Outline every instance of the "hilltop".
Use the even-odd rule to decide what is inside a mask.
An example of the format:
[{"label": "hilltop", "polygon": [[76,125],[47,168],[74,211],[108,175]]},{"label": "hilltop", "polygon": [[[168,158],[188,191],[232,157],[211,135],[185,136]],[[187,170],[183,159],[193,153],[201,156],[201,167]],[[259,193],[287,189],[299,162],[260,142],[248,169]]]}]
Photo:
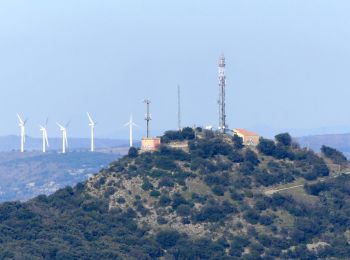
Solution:
[{"label": "hilltop", "polygon": [[158,151],[150,153],[131,148],[128,155],[114,162],[84,183],[62,189],[50,196],[42,195],[25,203],[15,202],[0,204],[0,258],[33,259],[126,259],[239,259],[314,259],[323,258],[344,259],[350,255],[350,179],[347,160],[340,152],[328,147],[323,147],[321,155],[299,147],[288,134],[277,135],[274,141],[262,138],[258,147],[245,147],[240,138],[205,130],[185,128],[181,131],[167,131],[162,138],[162,145]]}]

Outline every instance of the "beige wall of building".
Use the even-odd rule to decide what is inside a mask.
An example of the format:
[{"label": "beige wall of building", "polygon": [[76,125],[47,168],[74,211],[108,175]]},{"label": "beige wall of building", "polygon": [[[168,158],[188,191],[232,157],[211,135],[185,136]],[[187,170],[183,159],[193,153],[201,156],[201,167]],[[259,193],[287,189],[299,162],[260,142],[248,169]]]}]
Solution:
[{"label": "beige wall of building", "polygon": [[259,144],[259,141],[260,137],[257,133],[243,129],[235,129],[234,128],[233,133],[237,135],[243,139],[243,144],[249,146],[255,146]]},{"label": "beige wall of building", "polygon": [[161,139],[157,137],[158,138],[142,138],[141,143],[141,150],[144,151],[155,151],[159,149],[161,143]]}]

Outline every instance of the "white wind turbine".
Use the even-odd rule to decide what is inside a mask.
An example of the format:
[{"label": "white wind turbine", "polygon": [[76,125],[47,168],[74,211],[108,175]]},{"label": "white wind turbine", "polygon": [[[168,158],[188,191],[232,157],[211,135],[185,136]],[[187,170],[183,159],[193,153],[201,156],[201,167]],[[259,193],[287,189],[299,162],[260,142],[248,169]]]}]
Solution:
[{"label": "white wind turbine", "polygon": [[24,150],[24,145],[26,141],[26,136],[25,127],[27,120],[23,120],[19,114],[17,114],[17,115],[19,121],[20,133],[21,139],[20,150],[23,154]]},{"label": "white wind turbine", "polygon": [[49,147],[48,137],[47,128],[48,120],[46,120],[45,126],[40,125],[40,130],[42,133],[42,152],[45,153],[46,153],[46,147]]},{"label": "white wind turbine", "polygon": [[87,115],[89,120],[89,125],[91,129],[91,152],[94,152],[94,129],[96,124],[93,120],[89,113],[87,111]]},{"label": "white wind turbine", "polygon": [[58,123],[55,123],[59,126],[61,133],[62,131],[62,153],[65,154],[66,152],[67,147],[68,149],[68,144],[67,129],[69,125],[69,123],[67,123],[65,127]]},{"label": "white wind turbine", "polygon": [[131,113],[130,117],[129,122],[127,122],[124,126],[124,127],[129,126],[129,133],[130,147],[133,147],[133,128],[134,126],[138,127],[138,125],[133,122],[133,118]]}]

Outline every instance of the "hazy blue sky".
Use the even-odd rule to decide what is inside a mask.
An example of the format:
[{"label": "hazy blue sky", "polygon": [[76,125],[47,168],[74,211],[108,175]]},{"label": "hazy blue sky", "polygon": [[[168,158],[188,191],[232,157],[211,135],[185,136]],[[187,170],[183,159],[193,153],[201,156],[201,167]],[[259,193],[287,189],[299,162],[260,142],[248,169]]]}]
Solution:
[{"label": "hazy blue sky", "polygon": [[74,136],[88,136],[89,132],[85,112],[89,110],[99,124],[96,130],[98,136],[123,137],[128,130],[120,130],[132,111],[138,124],[143,126],[144,107],[141,100],[148,96],[152,101],[153,128],[159,131],[176,128],[176,85],[181,84],[183,97],[183,122],[187,125],[217,125],[217,59],[222,52],[227,57],[227,105],[229,126],[246,128],[259,131],[281,129],[317,129],[327,127],[324,131],[347,131],[346,126],[350,127],[350,5],[349,0],[306,0],[225,0],[178,0],[174,1],[132,0],[117,1],[63,0],[58,1],[36,0],[2,0],[0,4],[0,85],[1,91],[0,114],[0,135],[18,134],[16,112],[23,113],[28,119],[28,135],[39,135],[38,124],[48,116],[50,120],[50,134],[56,136],[60,134],[54,123],[72,120],[70,134]]}]

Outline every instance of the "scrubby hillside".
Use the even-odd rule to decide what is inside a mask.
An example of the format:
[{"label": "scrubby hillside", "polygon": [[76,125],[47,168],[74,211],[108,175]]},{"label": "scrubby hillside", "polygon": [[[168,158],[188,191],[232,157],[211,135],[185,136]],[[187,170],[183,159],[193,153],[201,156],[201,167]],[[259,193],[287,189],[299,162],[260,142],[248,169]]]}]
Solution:
[{"label": "scrubby hillside", "polygon": [[120,258],[135,259],[239,259],[312,259],[323,258],[346,259],[350,254],[350,176],[346,175],[348,165],[346,159],[334,150],[326,149],[325,155],[320,156],[293,144],[288,134],[277,135],[275,141],[262,139],[257,148],[244,147],[240,138],[197,129],[195,133],[188,127],[181,132],[168,131],[162,138],[163,145],[157,153],[140,153],[135,149],[130,149],[129,155],[115,162],[85,183],[72,188],[63,189],[48,197],[40,196],[27,203],[5,203],[0,206],[0,258],[61,259],[116,259]]}]

